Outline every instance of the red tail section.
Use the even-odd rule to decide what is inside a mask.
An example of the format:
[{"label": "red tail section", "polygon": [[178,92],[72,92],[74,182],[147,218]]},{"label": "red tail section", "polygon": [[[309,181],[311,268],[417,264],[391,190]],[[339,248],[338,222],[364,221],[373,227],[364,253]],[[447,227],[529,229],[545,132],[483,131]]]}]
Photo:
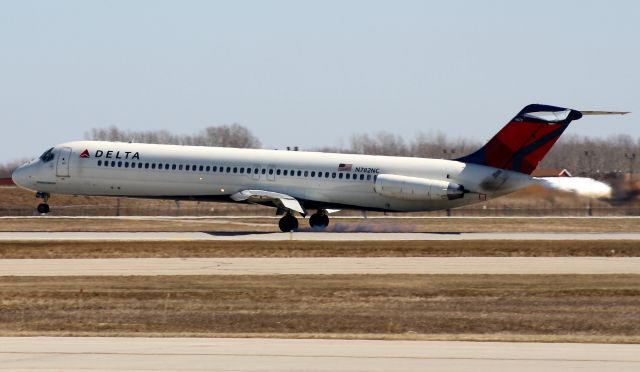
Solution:
[{"label": "red tail section", "polygon": [[521,111],[484,146],[476,152],[458,159],[458,161],[477,164],[531,174],[553,145],[568,126],[571,121],[580,119],[583,115],[579,111],[547,105],[532,104],[527,106]]}]

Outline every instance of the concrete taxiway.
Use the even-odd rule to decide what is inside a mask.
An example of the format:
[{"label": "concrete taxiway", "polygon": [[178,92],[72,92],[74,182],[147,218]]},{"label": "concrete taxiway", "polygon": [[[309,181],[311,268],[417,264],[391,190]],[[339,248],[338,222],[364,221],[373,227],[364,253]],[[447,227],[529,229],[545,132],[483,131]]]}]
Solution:
[{"label": "concrete taxiway", "polygon": [[21,371],[129,371],[133,370],[156,371],[336,371],[403,371],[407,372],[432,370],[443,371],[566,371],[570,370],[591,371],[640,371],[640,345],[513,343],[480,342],[402,341],[286,339],[138,338],[28,337],[20,338],[0,338],[0,370]]},{"label": "concrete taxiway", "polygon": [[307,257],[297,258],[127,258],[105,259],[6,259],[0,260],[0,276],[111,276],[134,275],[138,276],[151,275],[329,275],[352,274],[640,274],[640,257]]},{"label": "concrete taxiway", "polygon": [[232,241],[283,241],[287,240],[306,241],[366,241],[370,240],[381,241],[434,240],[636,240],[640,240],[640,232],[616,233],[501,233],[465,233],[461,232],[443,233],[412,233],[358,232],[311,232],[277,233],[225,232],[216,233],[198,232],[0,232],[0,241],[22,241],[26,240],[43,241],[91,240],[100,241],[201,241],[211,240]]}]

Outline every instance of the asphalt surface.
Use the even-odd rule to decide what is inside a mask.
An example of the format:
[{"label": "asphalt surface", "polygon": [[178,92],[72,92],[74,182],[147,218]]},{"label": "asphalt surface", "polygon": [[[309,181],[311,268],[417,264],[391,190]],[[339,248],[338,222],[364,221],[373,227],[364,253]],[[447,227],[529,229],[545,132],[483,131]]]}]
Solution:
[{"label": "asphalt surface", "polygon": [[0,338],[0,370],[15,371],[203,371],[318,371],[336,371],[340,372],[363,371],[377,372],[382,371],[522,371],[607,371],[611,372],[640,370],[640,345],[585,344],[412,341],[282,339],[132,338],[33,337],[14,338]]},{"label": "asphalt surface", "polygon": [[0,232],[0,241],[33,240],[43,241],[66,240],[126,241],[163,241],[167,240],[186,241],[220,240],[231,241],[281,241],[286,240],[313,241],[379,241],[434,240],[636,240],[640,240],[640,232],[618,233],[515,233],[511,232],[485,233],[418,233],[402,232],[398,233],[380,232],[305,232],[283,233],[223,232],[216,233],[198,232]]},{"label": "asphalt surface", "polygon": [[640,274],[640,257],[306,257],[302,258],[128,258],[106,259],[6,259],[0,260],[0,276],[72,276],[165,275],[295,275],[384,274]]}]

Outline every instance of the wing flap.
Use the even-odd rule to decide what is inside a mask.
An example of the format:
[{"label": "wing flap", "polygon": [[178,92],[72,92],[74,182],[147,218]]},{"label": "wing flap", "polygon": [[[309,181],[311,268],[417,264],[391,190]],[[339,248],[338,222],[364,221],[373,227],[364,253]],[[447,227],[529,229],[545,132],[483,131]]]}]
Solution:
[{"label": "wing flap", "polygon": [[272,202],[274,204],[279,208],[297,212],[303,215],[307,213],[297,199],[289,195],[265,190],[244,190],[230,196],[233,201],[245,201],[251,203],[260,204]]}]

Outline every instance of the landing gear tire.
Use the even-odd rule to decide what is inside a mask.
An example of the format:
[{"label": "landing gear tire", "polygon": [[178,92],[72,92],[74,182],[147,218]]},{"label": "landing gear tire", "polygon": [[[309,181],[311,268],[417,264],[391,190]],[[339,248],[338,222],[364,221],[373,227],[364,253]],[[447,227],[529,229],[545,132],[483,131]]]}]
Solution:
[{"label": "landing gear tire", "polygon": [[35,195],[37,199],[43,199],[44,202],[39,204],[36,209],[37,209],[38,213],[42,214],[46,214],[49,213],[50,209],[48,204],[47,203],[50,197],[50,194],[46,192],[36,192],[36,195]]},{"label": "landing gear tire", "polygon": [[312,228],[317,229],[325,229],[329,224],[329,218],[326,214],[322,213],[316,213],[312,215],[311,215],[309,219],[309,223]]},{"label": "landing gear tire", "polygon": [[279,221],[279,227],[282,232],[286,232],[295,231],[297,230],[299,226],[297,218],[290,214],[286,214],[286,215],[282,217]]},{"label": "landing gear tire", "polygon": [[42,214],[46,214],[49,213],[50,209],[49,205],[45,203],[42,203],[37,206],[37,211]]}]

